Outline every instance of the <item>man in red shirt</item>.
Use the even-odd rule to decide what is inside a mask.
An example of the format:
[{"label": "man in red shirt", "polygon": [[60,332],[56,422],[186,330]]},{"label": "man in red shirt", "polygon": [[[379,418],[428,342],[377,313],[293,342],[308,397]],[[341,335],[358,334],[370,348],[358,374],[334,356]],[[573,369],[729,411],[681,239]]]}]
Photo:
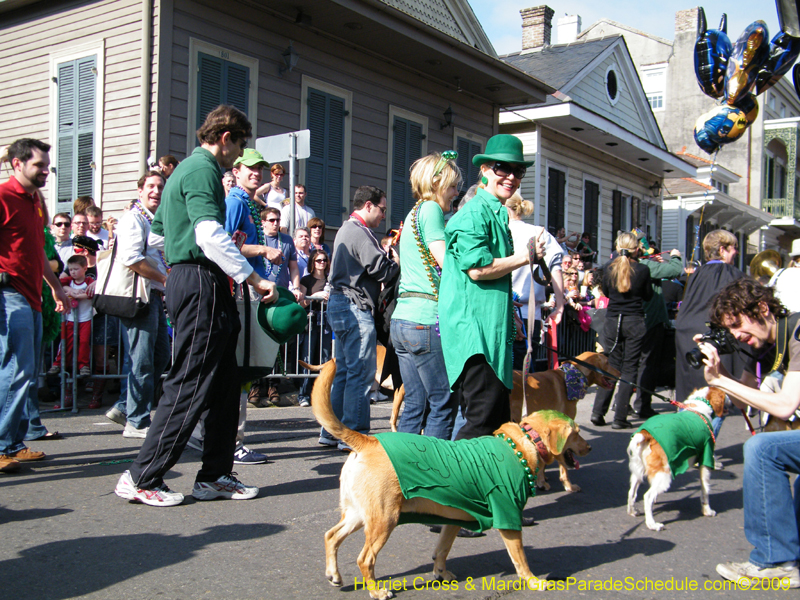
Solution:
[{"label": "man in red shirt", "polygon": [[37,394],[37,379],[41,356],[42,327],[41,306],[42,276],[47,281],[56,302],[56,311],[63,313],[68,309],[68,300],[48,263],[44,250],[44,222],[40,189],[45,185],[49,170],[49,144],[34,139],[26,138],[15,141],[8,147],[5,159],[11,164],[13,175],[8,181],[0,185],[0,472],[11,472],[19,470],[22,462],[45,459],[45,453],[28,450],[23,441],[28,423],[23,423],[24,411],[28,397]]}]

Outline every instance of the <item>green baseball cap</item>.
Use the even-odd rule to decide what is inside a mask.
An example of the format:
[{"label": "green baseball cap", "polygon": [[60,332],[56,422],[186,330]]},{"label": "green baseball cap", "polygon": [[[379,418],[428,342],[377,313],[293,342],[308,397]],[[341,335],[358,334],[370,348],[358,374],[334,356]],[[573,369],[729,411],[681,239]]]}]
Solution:
[{"label": "green baseball cap", "polygon": [[268,163],[264,158],[262,154],[256,150],[251,148],[245,148],[242,156],[236,159],[233,166],[237,167],[242,164],[248,167],[255,167],[260,164],[265,167],[269,167]]},{"label": "green baseball cap", "polygon": [[270,304],[259,303],[257,317],[258,323],[266,334],[275,341],[282,345],[295,336],[305,331],[307,324],[307,313],[297,302],[293,293],[284,287],[277,286],[278,297],[276,301]]}]

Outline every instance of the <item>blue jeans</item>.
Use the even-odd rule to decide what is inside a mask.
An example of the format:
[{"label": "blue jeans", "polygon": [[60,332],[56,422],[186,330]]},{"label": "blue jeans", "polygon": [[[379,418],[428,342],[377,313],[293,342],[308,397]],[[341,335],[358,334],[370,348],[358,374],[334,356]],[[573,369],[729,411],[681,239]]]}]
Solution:
[{"label": "blue jeans", "polygon": [[795,479],[793,499],[789,473],[800,474],[800,431],[791,431],[760,433],[750,438],[744,445],[744,467],[743,486],[745,535],[754,548],[750,555],[750,563],[762,568],[770,567],[781,563],[800,559],[800,478]]},{"label": "blue jeans", "polygon": [[28,419],[32,417],[25,408],[28,402],[38,402],[37,389],[42,333],[42,324],[41,313],[33,310],[26,299],[11,287],[0,288],[0,454],[13,454],[25,448],[24,439],[28,429]]},{"label": "blue jeans", "polygon": [[[337,371],[331,390],[331,402],[334,413],[347,428],[366,434],[370,430],[370,408],[369,393],[376,374],[376,334],[374,320],[371,312],[360,309],[343,295],[335,294],[330,296],[327,317],[335,336],[334,345],[334,356],[336,360]],[[331,439],[331,435],[322,428],[321,437]]]},{"label": "blue jeans", "polygon": [[391,320],[391,338],[398,358],[400,371],[405,389],[404,408],[398,423],[398,431],[419,434],[423,429],[426,436],[449,440],[452,434],[456,413],[455,399],[451,397],[440,338],[434,327],[403,320]]},{"label": "blue jeans", "polygon": [[[333,344],[331,328],[327,322],[321,323],[319,321],[320,317],[319,312],[311,315],[311,326],[310,330],[304,337],[301,355],[304,361],[310,364],[323,364],[330,360]],[[298,396],[298,400],[309,400],[315,378],[304,378]],[[307,372],[304,368],[302,372]]]},{"label": "blue jeans", "polygon": [[169,361],[170,349],[166,318],[163,308],[162,296],[154,293],[150,298],[149,310],[141,317],[134,319],[121,318],[125,333],[122,337],[127,359],[122,373],[127,374],[127,385],[124,393],[121,392],[115,407],[127,416],[127,422],[137,429],[149,427],[151,421],[150,412],[154,403],[154,393],[157,379],[161,376]]}]

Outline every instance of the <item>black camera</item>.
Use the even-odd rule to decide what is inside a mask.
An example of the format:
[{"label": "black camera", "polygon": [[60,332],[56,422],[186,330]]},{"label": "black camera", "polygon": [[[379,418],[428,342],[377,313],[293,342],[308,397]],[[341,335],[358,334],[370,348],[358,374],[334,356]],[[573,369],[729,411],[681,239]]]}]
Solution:
[{"label": "black camera", "polygon": [[[727,329],[712,327],[704,333],[698,342],[705,342],[710,344],[716,348],[719,355],[724,355],[731,354],[737,351],[737,340]],[[686,354],[686,359],[690,366],[695,369],[699,369],[703,367],[703,362],[704,356],[699,348],[694,348]]]}]

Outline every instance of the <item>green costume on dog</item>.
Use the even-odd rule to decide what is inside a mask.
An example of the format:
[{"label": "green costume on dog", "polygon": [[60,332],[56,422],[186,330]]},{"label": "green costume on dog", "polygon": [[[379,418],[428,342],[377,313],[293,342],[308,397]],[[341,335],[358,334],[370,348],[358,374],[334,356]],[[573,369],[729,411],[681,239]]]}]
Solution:
[{"label": "green costume on dog", "polygon": [[426,498],[443,505],[465,510],[475,521],[448,520],[438,516],[419,513],[401,513],[400,523],[457,524],[474,531],[482,531],[493,528],[521,531],[521,513],[530,494],[530,487],[523,467],[505,440],[492,436],[487,436],[466,440],[452,441],[405,433],[382,433],[375,436],[384,448],[392,463],[405,499]]},{"label": "green costume on dog", "polygon": [[714,443],[708,421],[696,413],[689,411],[683,411],[678,413],[658,415],[649,419],[638,429],[637,433],[643,430],[651,434],[659,444],[666,454],[673,477],[683,473],[688,469],[688,458],[695,457],[703,465],[714,470]]}]

